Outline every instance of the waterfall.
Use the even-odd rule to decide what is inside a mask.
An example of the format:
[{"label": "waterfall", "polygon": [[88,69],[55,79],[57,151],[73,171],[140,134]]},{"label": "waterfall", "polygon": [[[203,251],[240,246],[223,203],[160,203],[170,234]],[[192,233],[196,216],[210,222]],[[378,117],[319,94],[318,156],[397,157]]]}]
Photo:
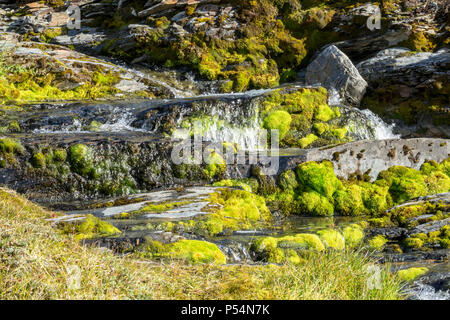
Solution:
[{"label": "waterfall", "polygon": [[393,132],[395,125],[386,123],[377,115],[368,109],[361,110],[356,108],[340,106],[341,116],[339,119],[340,125],[348,127],[349,135],[355,140],[375,140],[396,139],[401,136]]}]

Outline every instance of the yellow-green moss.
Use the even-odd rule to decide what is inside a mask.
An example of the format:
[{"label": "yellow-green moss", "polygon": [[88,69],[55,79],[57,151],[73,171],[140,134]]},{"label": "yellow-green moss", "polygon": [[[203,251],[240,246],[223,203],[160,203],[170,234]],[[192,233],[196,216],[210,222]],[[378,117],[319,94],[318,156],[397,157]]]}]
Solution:
[{"label": "yellow-green moss", "polygon": [[272,237],[263,237],[256,240],[252,245],[252,250],[258,254],[263,256],[264,259],[272,263],[280,263],[285,261],[289,261],[293,263],[299,263],[301,260],[297,252],[305,250],[324,251],[325,247],[318,236],[313,234],[298,234],[291,236],[286,236],[278,238]]},{"label": "yellow-green moss", "polygon": [[46,157],[40,152],[38,152],[34,154],[31,160],[32,165],[36,168],[45,168],[46,166]]},{"label": "yellow-green moss", "polygon": [[413,281],[421,276],[425,274],[429,271],[429,269],[425,267],[412,267],[412,268],[400,270],[397,273],[397,274],[401,280],[406,281]]},{"label": "yellow-green moss", "polygon": [[212,151],[208,156],[209,157],[205,160],[208,164],[204,170],[205,175],[210,179],[221,175],[226,171],[226,165],[224,160],[222,156],[216,152]]},{"label": "yellow-green moss", "polygon": [[345,240],[345,245],[350,248],[353,248],[357,246],[361,243],[364,238],[364,231],[362,227],[360,225],[356,224],[352,224],[350,225],[345,227],[343,233]]},{"label": "yellow-green moss", "polygon": [[369,240],[368,245],[369,243],[370,248],[380,251],[382,250],[384,246],[387,242],[387,239],[382,235],[378,235]]},{"label": "yellow-green moss", "polygon": [[303,213],[315,216],[332,216],[334,212],[334,208],[332,204],[326,197],[322,195],[315,191],[311,191],[307,192],[303,192],[298,196],[298,200],[300,209]]},{"label": "yellow-green moss", "polygon": [[19,154],[23,153],[24,149],[19,140],[8,138],[1,138],[0,141],[0,152],[3,153]]},{"label": "yellow-green moss", "polygon": [[74,171],[82,175],[88,174],[92,170],[93,158],[92,152],[89,147],[83,144],[75,144],[69,148],[68,158],[71,164]]},{"label": "yellow-green moss", "polygon": [[104,237],[108,237],[120,234],[122,232],[111,224],[96,217],[90,214],[85,217],[87,218],[81,223],[76,223],[78,222],[64,224],[60,226],[65,234],[73,234],[75,239],[79,240],[84,239],[88,239]]},{"label": "yellow-green moss", "polygon": [[291,191],[295,190],[298,186],[298,182],[297,181],[295,172],[292,170],[287,170],[280,174],[280,175],[277,182],[280,187],[283,191]]},{"label": "yellow-green moss", "polygon": [[301,148],[305,148],[307,147],[317,140],[318,138],[317,136],[313,134],[310,134],[305,137],[300,139],[299,142]]},{"label": "yellow-green moss", "polygon": [[306,187],[311,189],[328,198],[331,198],[336,191],[343,189],[343,185],[337,178],[334,173],[334,168],[332,163],[328,161],[324,161],[320,163],[314,162],[307,162],[299,165],[296,170],[297,176],[299,180],[299,183]]},{"label": "yellow-green moss", "polygon": [[331,248],[339,250],[343,250],[345,247],[345,240],[342,234],[339,232],[333,229],[325,229],[323,230],[319,230],[317,233],[319,236],[322,242],[325,246],[327,248]]},{"label": "yellow-green moss", "polygon": [[216,244],[210,242],[197,240],[180,240],[172,243],[164,244],[160,242],[151,240],[146,240],[145,243],[136,250],[136,254],[140,257],[161,260],[169,259],[172,260],[181,260],[190,264],[226,264],[226,255],[220,250]]},{"label": "yellow-green moss", "polygon": [[220,187],[240,187],[245,191],[251,192],[252,193],[256,193],[258,190],[258,183],[256,179],[252,178],[245,178],[243,179],[229,179],[223,180],[213,183],[213,186]]},{"label": "yellow-green moss", "polygon": [[422,240],[418,238],[411,237],[406,239],[405,238],[404,242],[403,242],[406,247],[411,248],[419,249],[420,248],[423,246],[423,242]]},{"label": "yellow-green moss", "polygon": [[263,123],[263,127],[268,130],[278,130],[279,132],[279,138],[281,141],[289,130],[292,119],[289,113],[285,111],[279,110],[278,110],[271,113],[266,117],[264,118]]}]

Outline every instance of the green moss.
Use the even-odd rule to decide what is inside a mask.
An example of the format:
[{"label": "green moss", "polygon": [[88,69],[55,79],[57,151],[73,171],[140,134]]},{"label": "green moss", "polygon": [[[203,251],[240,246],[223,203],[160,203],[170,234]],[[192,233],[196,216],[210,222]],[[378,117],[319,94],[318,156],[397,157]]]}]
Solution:
[{"label": "green moss", "polygon": [[41,33],[40,37],[42,41],[47,43],[51,42],[52,39],[65,33],[65,29],[58,27],[54,27],[56,28],[50,28],[46,29],[43,33]]},{"label": "green moss", "polygon": [[362,227],[360,225],[356,224],[352,224],[350,225],[345,227],[343,233],[345,240],[345,245],[350,248],[353,248],[357,246],[361,243],[364,238],[364,231]]},{"label": "green moss", "polygon": [[245,191],[253,193],[256,193],[258,190],[258,183],[256,179],[252,178],[246,178],[242,179],[231,179],[223,180],[213,183],[213,186],[218,187],[240,187]]},{"label": "green moss", "polygon": [[298,197],[298,201],[301,212],[315,216],[332,216],[334,212],[334,208],[327,198],[315,191],[305,192],[301,193]]},{"label": "green moss", "polygon": [[144,244],[137,250],[136,254],[141,257],[162,260],[168,259],[173,260],[181,260],[190,264],[226,264],[226,257],[222,251],[218,248],[216,244],[210,242],[197,240],[180,240],[172,243],[166,244],[156,241],[146,240]]},{"label": "green moss", "polygon": [[289,130],[292,119],[289,113],[285,111],[279,110],[271,113],[266,117],[264,118],[263,123],[263,127],[268,130],[278,130],[279,132],[279,140],[283,140],[284,137]]},{"label": "green moss", "polygon": [[420,248],[423,246],[423,242],[422,240],[418,238],[411,237],[406,239],[405,239],[403,243],[406,247],[411,248],[419,249]]},{"label": "green moss", "polygon": [[315,111],[315,116],[314,116],[316,120],[326,122],[332,119],[336,116],[335,112],[327,105],[323,104],[325,105],[319,105]]},{"label": "green moss", "polygon": [[300,139],[299,142],[301,148],[305,148],[307,147],[317,140],[318,138],[317,136],[313,134],[310,134],[305,137]]},{"label": "green moss", "polygon": [[302,211],[300,211],[299,203],[296,198],[294,191],[285,191],[283,192],[279,192],[266,196],[266,202],[273,212],[280,212],[285,215],[294,214],[298,214]]},{"label": "green moss", "polygon": [[191,203],[191,201],[179,201],[177,202],[172,202],[152,203],[148,204],[139,210],[135,212],[136,214],[157,213],[168,211],[176,207],[177,207]]},{"label": "green moss", "polygon": [[78,240],[113,236],[122,233],[118,229],[111,224],[96,217],[90,214],[86,216],[86,219],[81,223],[72,223],[64,224],[61,226],[63,233],[68,234],[74,234],[74,238]]},{"label": "green moss", "polygon": [[210,179],[224,174],[226,170],[226,165],[224,160],[221,155],[213,151],[209,154],[209,156],[204,160],[208,163],[204,171],[205,175]]},{"label": "green moss", "polygon": [[273,219],[271,214],[266,205],[264,198],[243,190],[227,189],[222,189],[218,192],[210,194],[210,200],[211,204],[206,210],[210,212],[203,217],[195,220],[181,222],[185,231],[198,233],[207,236],[214,236],[222,233],[229,234],[237,230],[247,230],[267,226]]},{"label": "green moss", "polygon": [[352,216],[365,214],[367,211],[364,205],[362,194],[362,190],[360,186],[356,184],[351,184],[346,186],[344,190],[337,190],[334,194],[334,203],[337,213],[341,215]]},{"label": "green moss", "polygon": [[387,239],[382,235],[378,235],[369,240],[368,245],[369,243],[370,248],[380,251],[382,250],[384,246],[387,242]]},{"label": "green moss", "polygon": [[301,260],[299,256],[300,252],[305,250],[324,251],[325,247],[318,236],[313,234],[297,234],[292,236],[286,236],[278,238],[272,237],[263,237],[256,240],[252,245],[252,251],[261,256],[265,260],[272,263],[279,263],[289,261],[292,263],[299,263]]},{"label": "green moss", "polygon": [[347,134],[348,131],[347,128],[343,127],[345,128],[337,128],[330,130],[330,134],[338,138],[339,139],[344,139]]},{"label": "green moss", "polygon": [[408,40],[404,41],[399,45],[405,46],[414,51],[422,51],[433,52],[436,47],[436,44],[432,42],[434,41],[429,40],[426,34],[422,32],[418,32],[414,31],[415,32],[412,32]]},{"label": "green moss", "polygon": [[404,281],[413,281],[419,277],[423,275],[429,271],[429,269],[425,267],[412,267],[412,268],[401,270],[400,269],[397,273],[398,277]]},{"label": "green moss", "polygon": [[361,189],[363,202],[368,212],[372,214],[377,214],[382,212],[386,210],[391,206],[392,202],[391,197],[389,193],[389,188],[386,186],[381,186],[373,183],[365,182],[357,182]]},{"label": "green moss", "polygon": [[67,159],[67,154],[66,150],[62,149],[55,149],[53,153],[53,159],[56,161],[61,162],[65,162]]},{"label": "green moss", "polygon": [[297,176],[300,184],[304,186],[305,188],[309,188],[313,190],[327,198],[332,198],[333,194],[338,190],[343,190],[343,185],[337,178],[334,173],[334,168],[332,163],[328,161],[324,161],[320,163],[314,162],[307,162],[299,165],[296,170]]},{"label": "green moss", "polygon": [[92,172],[93,158],[92,152],[89,147],[83,144],[77,144],[70,147],[69,150],[68,158],[71,164],[73,171],[82,175],[86,175]]},{"label": "green moss", "polygon": [[317,233],[319,236],[322,242],[325,246],[327,248],[331,248],[339,250],[343,250],[345,247],[345,239],[343,235],[339,232],[333,229],[325,229],[323,230],[319,230]]},{"label": "green moss", "polygon": [[287,170],[280,174],[280,175],[277,182],[279,187],[284,191],[292,191],[298,187],[298,183],[297,181],[295,172],[292,170]]},{"label": "green moss", "polygon": [[18,140],[9,138],[1,138],[0,141],[0,152],[3,153],[17,154],[21,154],[24,152],[24,148]]},{"label": "green moss", "polygon": [[329,130],[329,125],[327,123],[317,122],[319,123],[314,123],[313,127],[315,131],[318,135],[322,135],[324,133]]},{"label": "green moss", "polygon": [[38,168],[45,168],[46,166],[46,157],[40,152],[38,152],[34,154],[31,160],[33,167]]}]

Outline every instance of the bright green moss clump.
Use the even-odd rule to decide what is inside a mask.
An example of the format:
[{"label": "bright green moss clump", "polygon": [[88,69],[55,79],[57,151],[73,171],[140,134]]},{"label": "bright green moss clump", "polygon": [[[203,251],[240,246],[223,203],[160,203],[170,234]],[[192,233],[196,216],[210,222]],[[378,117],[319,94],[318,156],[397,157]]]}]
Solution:
[{"label": "bright green moss clump", "polygon": [[226,264],[226,255],[220,250],[216,244],[210,242],[197,240],[180,240],[172,243],[164,244],[160,242],[146,239],[145,243],[136,250],[135,254],[140,257],[161,260],[181,260],[190,264]]},{"label": "bright green moss clump", "polygon": [[208,164],[204,170],[205,175],[209,178],[211,179],[214,177],[221,176],[226,170],[226,165],[224,160],[222,156],[216,152],[212,151],[209,155],[207,159],[205,160]]},{"label": "bright green moss clump", "polygon": [[322,195],[315,191],[307,191],[309,192],[304,192],[299,195],[298,199],[300,210],[305,213],[316,216],[329,216],[333,215],[334,211],[334,207],[333,206],[326,197]]},{"label": "bright green moss clump", "polygon": [[221,180],[217,182],[213,183],[213,186],[218,187],[240,187],[245,191],[253,193],[256,193],[258,190],[258,183],[256,179],[252,178],[244,178],[242,179],[231,179]]},{"label": "bright green moss clump", "polygon": [[422,247],[423,245],[423,241],[421,239],[417,238],[415,238],[411,237],[404,240],[404,245],[409,248],[413,248],[418,249]]},{"label": "bright green moss clump", "polygon": [[211,204],[203,210],[209,211],[209,214],[195,220],[183,221],[179,222],[180,227],[187,232],[193,232],[207,236],[214,236],[222,233],[229,234],[237,230],[244,230],[255,229],[266,226],[273,220],[272,216],[265,203],[264,198],[244,190],[230,189],[219,189],[219,191],[211,194],[209,200]]},{"label": "bright green moss clump", "polygon": [[325,229],[317,232],[317,233],[325,246],[325,247],[339,250],[343,250],[345,247],[345,239],[343,235],[339,232],[333,229]]},{"label": "bright green moss clump", "polygon": [[215,235],[222,232],[228,232],[238,230],[244,230],[254,228],[260,223],[269,223],[272,219],[271,214],[265,204],[264,198],[258,196],[242,190],[236,190],[224,189],[219,192],[211,194],[211,199],[212,203],[221,204],[222,208],[209,214],[206,221],[201,221],[199,225],[200,228],[205,230],[210,235]]},{"label": "bright green moss clump", "polygon": [[38,152],[34,154],[31,160],[32,165],[36,168],[45,168],[46,164],[46,159],[44,155],[40,152]]},{"label": "bright green moss clump", "polygon": [[286,236],[278,238],[272,237],[266,237],[257,239],[252,245],[252,250],[259,255],[265,260],[272,263],[280,263],[286,261],[296,264],[300,263],[301,259],[299,255],[300,252],[305,250],[324,251],[325,247],[318,236],[313,234],[297,234],[292,236]]},{"label": "bright green moss clump", "polygon": [[[402,203],[415,197],[450,191],[450,178],[447,173],[448,169],[448,160],[444,160],[441,164],[429,162],[425,163],[420,170],[397,166],[381,172],[375,182],[370,182],[352,179],[343,182],[335,176],[333,164],[329,161],[303,163],[297,166],[295,175],[290,171],[282,173],[277,180],[278,188],[266,195],[268,203],[275,206],[285,214],[294,213],[300,213],[308,215],[327,216],[335,214],[348,216],[367,215],[375,216],[371,220],[373,225],[380,227],[394,224],[403,226],[411,218],[424,214],[433,213],[440,210],[444,213],[447,209],[441,204],[400,207],[382,217],[378,216],[395,205]],[[444,217],[436,214],[436,218],[442,219]],[[286,202],[282,206],[281,201]]]},{"label": "bright green moss clump", "polygon": [[305,148],[312,144],[312,143],[318,139],[318,137],[317,136],[313,134],[310,134],[305,137],[300,139],[299,142],[301,148]]},{"label": "bright green moss clump", "polygon": [[334,193],[335,207],[336,211],[341,215],[351,215],[353,216],[363,214],[367,212],[366,208],[365,208],[363,200],[361,187],[355,184],[350,184],[343,190],[338,190]]},{"label": "bright green moss clump", "polygon": [[411,268],[397,271],[397,275],[399,276],[399,278],[405,281],[413,281],[419,277],[423,275],[429,271],[429,269],[425,267],[415,267]]},{"label": "bright green moss clump", "polygon": [[364,233],[363,229],[360,225],[356,224],[352,224],[350,225],[345,227],[343,233],[345,239],[345,243],[347,247],[353,248],[357,246],[361,243],[364,238]]},{"label": "bright green moss clump", "polygon": [[1,139],[0,140],[0,153],[20,154],[23,153],[24,149],[20,142],[17,140],[9,138],[3,138]]},{"label": "bright green moss clump", "polygon": [[90,214],[85,217],[87,218],[81,223],[70,223],[62,225],[61,227],[64,233],[69,234],[74,234],[74,238],[78,240],[105,237],[113,236],[121,233],[122,232],[111,224],[96,217]]},{"label": "bright green moss clump", "polygon": [[384,246],[387,243],[387,239],[382,235],[378,235],[369,240],[369,246],[373,249],[380,251],[382,250]]},{"label": "bright green moss clump", "polygon": [[69,160],[71,164],[74,171],[82,175],[88,174],[92,169],[91,167],[93,163],[93,156],[91,151],[87,145],[81,144],[77,144],[69,147]]},{"label": "bright green moss clump", "polygon": [[262,126],[267,129],[278,129],[280,132],[280,143],[285,146],[306,148],[312,145],[317,146],[348,141],[346,128],[340,128],[331,122],[334,119],[340,117],[340,111],[336,108],[332,108],[327,105],[328,94],[326,89],[322,88],[305,88],[293,90],[283,89],[275,90],[266,95],[260,110],[263,121]]},{"label": "bright green moss clump", "polygon": [[310,162],[304,163],[299,165],[296,170],[298,179],[300,184],[315,191],[321,195],[327,198],[331,198],[335,191],[343,188],[342,184],[337,178],[334,173],[333,163],[325,161],[320,163],[314,162]]},{"label": "bright green moss clump", "polygon": [[22,154],[24,152],[24,148],[18,140],[9,138],[0,138],[0,168],[5,167],[9,165],[14,165],[16,164],[16,160],[15,156],[18,155]]},{"label": "bright green moss clump", "polygon": [[281,141],[289,130],[292,120],[291,116],[288,112],[280,110],[277,110],[267,116],[263,121],[263,127],[268,130],[278,130],[279,132],[279,138]]}]

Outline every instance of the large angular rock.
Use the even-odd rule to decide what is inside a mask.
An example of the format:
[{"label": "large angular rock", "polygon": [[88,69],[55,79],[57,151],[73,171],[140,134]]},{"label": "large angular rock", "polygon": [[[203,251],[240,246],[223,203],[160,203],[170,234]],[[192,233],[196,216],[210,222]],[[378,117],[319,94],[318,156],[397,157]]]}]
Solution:
[{"label": "large angular rock", "polygon": [[450,77],[450,73],[449,69],[450,63],[450,50],[445,48],[434,53],[430,52],[419,52],[415,53],[408,49],[404,48],[392,48],[381,51],[374,57],[361,62],[356,66],[360,74],[371,83],[387,82],[392,83],[400,83],[412,87],[419,86],[425,82],[429,82],[433,79],[440,76]]},{"label": "large angular rock", "polygon": [[368,83],[362,78],[357,69],[349,58],[335,46],[332,45],[327,47],[317,56],[315,60],[308,65],[305,77],[307,84],[312,85],[320,84],[328,89],[336,89],[348,104],[358,105],[363,97]]}]

